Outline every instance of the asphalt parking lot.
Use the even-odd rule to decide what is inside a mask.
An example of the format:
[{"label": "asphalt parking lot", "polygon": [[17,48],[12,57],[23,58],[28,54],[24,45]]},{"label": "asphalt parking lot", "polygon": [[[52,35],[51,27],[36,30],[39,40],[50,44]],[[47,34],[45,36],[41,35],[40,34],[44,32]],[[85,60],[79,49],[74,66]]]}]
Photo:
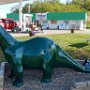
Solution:
[{"label": "asphalt parking lot", "polygon": [[[64,34],[71,33],[71,30],[45,30],[42,32],[36,32],[35,35],[38,36],[48,35],[59,34]],[[29,33],[20,32],[18,33],[14,33],[10,32],[11,35],[15,37],[28,36],[29,36]],[[90,34],[90,30],[75,30],[74,33],[85,34]]]}]

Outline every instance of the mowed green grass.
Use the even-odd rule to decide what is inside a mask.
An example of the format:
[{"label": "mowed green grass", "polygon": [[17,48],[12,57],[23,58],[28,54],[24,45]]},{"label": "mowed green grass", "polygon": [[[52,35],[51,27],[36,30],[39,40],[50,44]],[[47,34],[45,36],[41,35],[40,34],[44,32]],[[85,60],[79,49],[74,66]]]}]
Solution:
[{"label": "mowed green grass", "polygon": [[90,21],[87,21],[87,29],[90,29]]},{"label": "mowed green grass", "polygon": [[[57,35],[51,35],[45,36],[43,37],[47,37],[51,39],[55,42],[66,51],[69,55],[75,59],[85,59],[83,60],[87,59],[90,59],[90,41],[87,45],[86,43],[86,39],[90,38],[90,35],[88,34],[59,34]],[[30,37],[26,36],[28,37],[19,37],[15,39],[22,41],[26,40],[31,39],[31,37]],[[5,59],[0,49],[0,62],[5,60]],[[33,38],[35,37],[32,37],[32,39]]]}]

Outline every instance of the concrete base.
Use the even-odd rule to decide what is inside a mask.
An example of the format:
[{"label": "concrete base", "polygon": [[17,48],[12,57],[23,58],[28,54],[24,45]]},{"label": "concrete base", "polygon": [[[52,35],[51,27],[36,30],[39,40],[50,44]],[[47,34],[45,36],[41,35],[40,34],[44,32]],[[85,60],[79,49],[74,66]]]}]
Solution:
[{"label": "concrete base", "polygon": [[0,68],[0,90],[3,90],[4,79],[5,69],[5,64],[8,62],[2,62]]},{"label": "concrete base", "polygon": [[[57,90],[59,90],[61,89],[57,87],[61,87],[59,86],[60,82],[64,81],[62,77],[61,77],[63,72],[62,73],[62,69],[64,72],[65,69],[61,68],[57,69],[57,72],[55,69],[54,73],[55,72],[52,77],[52,83],[51,83],[47,85],[40,82],[40,80],[42,76],[42,72],[38,70],[33,70],[35,71],[31,70],[33,69],[25,71],[24,74],[24,83],[25,83],[23,87],[21,87],[18,89],[16,88],[12,86],[12,80],[7,78],[6,76],[7,75],[5,75],[8,70],[8,74],[10,69],[10,68],[8,64],[5,64],[8,62],[3,62],[1,63],[0,72],[0,90],[8,90],[6,89],[10,90],[14,89],[12,90],[17,90],[15,89],[20,90],[47,90],[47,89],[50,90],[53,88]],[[73,87],[69,89],[72,90],[90,90],[90,89],[87,88],[90,87],[90,81],[88,80],[87,82],[87,80],[84,82],[75,82]],[[76,61],[82,64],[84,63],[84,60],[78,60]],[[67,72],[66,73],[69,73],[69,75],[72,70],[68,69],[66,70]],[[81,75],[81,74],[82,73],[78,72],[73,71],[73,72],[78,73]],[[4,75],[6,77],[7,79],[4,78]],[[6,81],[3,80],[5,79]],[[63,73],[65,74],[65,72]],[[37,73],[37,77],[36,75]],[[46,89],[44,89],[45,87]],[[51,89],[48,89],[50,88],[51,88]],[[61,78],[61,81],[60,79]],[[80,84],[77,84],[78,83]],[[83,88],[85,89],[82,89]]]}]

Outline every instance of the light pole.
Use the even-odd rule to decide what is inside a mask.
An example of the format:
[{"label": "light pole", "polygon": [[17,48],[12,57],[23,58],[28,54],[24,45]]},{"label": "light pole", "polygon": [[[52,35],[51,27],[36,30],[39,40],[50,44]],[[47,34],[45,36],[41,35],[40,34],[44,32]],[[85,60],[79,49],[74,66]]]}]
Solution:
[{"label": "light pole", "polygon": [[41,18],[40,23],[42,26],[42,0],[41,1]]}]

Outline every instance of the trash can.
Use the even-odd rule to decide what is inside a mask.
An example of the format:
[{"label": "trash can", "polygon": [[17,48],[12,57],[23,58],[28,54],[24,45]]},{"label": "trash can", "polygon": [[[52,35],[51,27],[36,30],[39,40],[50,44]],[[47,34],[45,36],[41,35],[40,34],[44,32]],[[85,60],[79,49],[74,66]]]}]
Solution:
[{"label": "trash can", "polygon": [[71,33],[74,33],[74,29],[71,29]]},{"label": "trash can", "polygon": [[34,36],[35,34],[36,33],[32,30],[29,31],[29,36]]}]

